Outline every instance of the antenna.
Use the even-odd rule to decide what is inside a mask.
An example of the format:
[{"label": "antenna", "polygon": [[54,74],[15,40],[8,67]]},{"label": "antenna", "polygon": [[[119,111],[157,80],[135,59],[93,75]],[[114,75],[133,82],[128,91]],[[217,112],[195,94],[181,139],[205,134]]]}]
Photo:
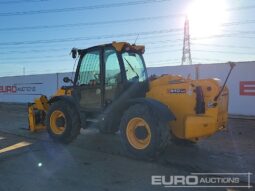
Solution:
[{"label": "antenna", "polygon": [[181,65],[187,64],[192,65],[191,53],[190,42],[189,25],[189,21],[187,15],[186,17],[184,27],[184,34],[183,45],[183,49],[182,60]]},{"label": "antenna", "polygon": [[139,33],[136,38],[134,43],[132,44],[135,45],[139,37]]}]

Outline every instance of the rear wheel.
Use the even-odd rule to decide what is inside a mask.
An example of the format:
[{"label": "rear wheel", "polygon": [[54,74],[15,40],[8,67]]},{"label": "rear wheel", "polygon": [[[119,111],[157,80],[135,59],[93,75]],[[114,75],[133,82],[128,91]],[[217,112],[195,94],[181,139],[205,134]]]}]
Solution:
[{"label": "rear wheel", "polygon": [[75,139],[78,135],[80,131],[81,126],[78,112],[74,108],[71,104],[67,103],[64,101],[57,101],[51,105],[48,112],[47,113],[46,120],[47,130],[50,136],[54,140],[64,143],[68,143]]},{"label": "rear wheel", "polygon": [[153,158],[159,154],[160,152],[164,151],[168,144],[169,139],[170,135],[170,129],[167,122],[164,122],[159,119],[149,107],[143,104],[137,104],[130,107],[124,114],[121,120],[120,127],[120,131],[122,143],[127,153],[134,157],[139,158]]}]

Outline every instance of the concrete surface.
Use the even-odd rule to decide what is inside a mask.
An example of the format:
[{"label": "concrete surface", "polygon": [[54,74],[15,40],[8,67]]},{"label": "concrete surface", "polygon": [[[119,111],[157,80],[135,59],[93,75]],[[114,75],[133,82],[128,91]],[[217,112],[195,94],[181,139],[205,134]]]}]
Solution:
[{"label": "concrete surface", "polygon": [[[68,145],[61,145],[50,140],[46,132],[33,134],[26,130],[27,126],[27,115],[26,106],[14,104],[0,104],[0,150],[23,141],[31,143],[31,145],[6,152],[0,154],[0,191],[22,191],[49,190],[60,191],[71,190],[87,190],[91,191],[96,190],[108,191],[115,190],[178,190],[198,190],[197,188],[166,188],[159,186],[151,186],[151,175],[188,175],[192,172],[205,173],[245,173],[249,172],[254,173],[255,165],[255,142],[254,138],[255,132],[255,120],[230,119],[228,130],[220,132],[215,135],[192,146],[179,145],[173,144],[169,145],[167,151],[154,161],[144,161],[127,158],[123,152],[118,134],[112,135],[103,135],[94,129],[83,130],[80,136],[72,143]],[[246,188],[200,188],[199,190],[249,190]],[[254,175],[250,177],[252,185],[254,186],[255,180]],[[240,177],[244,184],[247,183],[247,179],[241,176]]]}]

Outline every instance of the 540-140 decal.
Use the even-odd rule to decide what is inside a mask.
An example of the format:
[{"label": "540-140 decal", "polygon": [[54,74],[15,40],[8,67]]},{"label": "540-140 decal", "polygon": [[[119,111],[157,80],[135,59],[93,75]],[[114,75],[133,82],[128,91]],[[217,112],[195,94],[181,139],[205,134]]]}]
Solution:
[{"label": "540-140 decal", "polygon": [[176,88],[178,89],[170,89],[169,88],[168,93],[173,94],[186,94],[187,90],[186,92],[186,89],[182,89]]}]

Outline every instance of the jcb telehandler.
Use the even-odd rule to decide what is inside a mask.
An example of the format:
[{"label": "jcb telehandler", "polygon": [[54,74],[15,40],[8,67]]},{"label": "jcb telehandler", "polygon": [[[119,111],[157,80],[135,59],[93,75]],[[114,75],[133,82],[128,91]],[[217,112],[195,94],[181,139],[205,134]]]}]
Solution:
[{"label": "jcb telehandler", "polygon": [[158,77],[148,78],[147,72],[143,56],[145,50],[144,46],[131,45],[125,42],[114,42],[110,44],[101,45],[85,49],[72,49],[72,55],[74,59],[79,55],[79,60],[76,71],[74,80],[67,77],[63,78],[64,82],[71,82],[73,86],[65,86],[61,88],[50,98],[42,96],[29,105],[29,128],[33,132],[46,128],[49,134],[53,139],[64,143],[68,143],[75,139],[80,132],[80,129],[89,127],[91,123],[96,123],[102,133],[114,133],[120,130],[120,134],[123,145],[128,154],[140,158],[149,158],[153,157],[166,148],[170,137],[181,140],[195,142],[202,138],[207,137],[226,127],[228,115],[228,90],[225,85],[221,86],[218,80],[214,79],[193,80],[184,78],[180,76],[164,75]]}]

